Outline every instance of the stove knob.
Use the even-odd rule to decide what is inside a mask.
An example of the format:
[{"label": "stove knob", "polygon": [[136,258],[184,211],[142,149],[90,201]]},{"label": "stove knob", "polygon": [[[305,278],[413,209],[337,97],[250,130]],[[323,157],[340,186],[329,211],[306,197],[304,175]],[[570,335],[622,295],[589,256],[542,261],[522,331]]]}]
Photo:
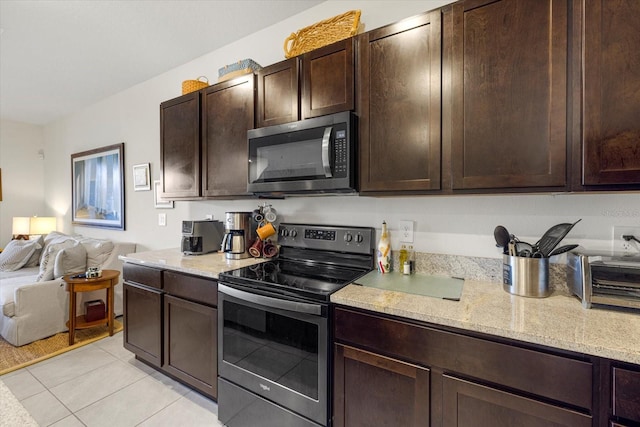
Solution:
[{"label": "stove knob", "polygon": [[293,238],[295,238],[297,235],[297,231],[294,229],[290,231],[289,235]]},{"label": "stove knob", "polygon": [[289,230],[288,230],[284,228],[283,227],[280,231],[280,235],[283,237],[285,237],[289,236]]},{"label": "stove knob", "polygon": [[351,242],[353,240],[353,236],[349,233],[346,233],[344,237],[344,240],[347,242]]},{"label": "stove knob", "polygon": [[359,232],[356,236],[356,242],[358,243],[362,243],[364,239],[362,235]]}]

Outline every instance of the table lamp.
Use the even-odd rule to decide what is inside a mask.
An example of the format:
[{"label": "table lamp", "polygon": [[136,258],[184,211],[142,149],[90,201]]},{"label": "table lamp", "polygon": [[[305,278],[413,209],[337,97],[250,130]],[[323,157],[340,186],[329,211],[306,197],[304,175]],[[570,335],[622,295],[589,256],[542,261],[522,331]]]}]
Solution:
[{"label": "table lamp", "polygon": [[17,240],[28,240],[30,235],[45,235],[56,229],[56,217],[39,217],[35,216],[33,217],[13,217],[12,230],[13,238]]}]

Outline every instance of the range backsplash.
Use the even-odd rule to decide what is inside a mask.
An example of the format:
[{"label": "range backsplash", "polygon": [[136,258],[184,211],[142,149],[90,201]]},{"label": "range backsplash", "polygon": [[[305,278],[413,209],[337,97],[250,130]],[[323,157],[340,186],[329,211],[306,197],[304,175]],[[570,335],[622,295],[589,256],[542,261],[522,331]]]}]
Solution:
[{"label": "range backsplash", "polygon": [[[415,271],[419,273],[452,277],[459,277],[468,280],[485,281],[498,284],[502,284],[503,280],[503,268],[501,259],[427,253],[415,252]],[[568,287],[566,281],[566,264],[560,264],[550,263],[550,286],[552,290],[564,291],[568,292]],[[398,255],[398,251],[392,251],[393,270],[397,271],[399,263]]]}]

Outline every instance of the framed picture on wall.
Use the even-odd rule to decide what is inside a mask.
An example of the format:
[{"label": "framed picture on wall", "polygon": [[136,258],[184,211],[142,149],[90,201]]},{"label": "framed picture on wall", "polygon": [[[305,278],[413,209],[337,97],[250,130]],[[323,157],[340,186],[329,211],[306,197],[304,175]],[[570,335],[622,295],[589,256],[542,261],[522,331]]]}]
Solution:
[{"label": "framed picture on wall", "polygon": [[145,164],[139,164],[133,166],[133,171],[134,191],[146,191],[151,190],[150,175],[150,167],[149,162]]},{"label": "framed picture on wall", "polygon": [[154,208],[174,208],[174,202],[171,200],[166,200],[161,197],[161,188],[159,180],[154,180]]},{"label": "framed picture on wall", "polygon": [[125,230],[124,217],[125,213],[124,196],[124,142],[91,150],[77,153],[71,155],[72,169],[72,224],[98,227],[104,227]]}]

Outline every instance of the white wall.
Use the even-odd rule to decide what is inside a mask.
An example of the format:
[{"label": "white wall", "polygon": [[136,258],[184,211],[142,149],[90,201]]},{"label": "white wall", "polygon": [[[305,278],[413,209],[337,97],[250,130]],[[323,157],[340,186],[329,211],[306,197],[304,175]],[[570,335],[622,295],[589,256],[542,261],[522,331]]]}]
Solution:
[{"label": "white wall", "polygon": [[2,193],[3,199],[0,203],[0,247],[4,247],[12,236],[12,217],[19,216],[47,215],[44,200],[44,160],[40,157],[48,155],[44,150],[44,143],[43,128],[39,126],[4,120],[0,122],[0,167],[2,171]]},{"label": "white wall", "polygon": [[[46,127],[45,132],[47,155],[45,161],[47,205],[60,216],[63,229],[97,237],[109,237],[116,240],[137,242],[142,250],[175,247],[179,245],[181,220],[202,218],[211,213],[217,219],[222,219],[226,210],[252,210],[258,206],[258,200],[228,201],[177,202],[174,209],[153,209],[153,192],[132,192],[132,165],[150,162],[152,179],[159,179],[159,103],[180,95],[181,81],[205,74],[211,82],[216,81],[218,68],[244,58],[251,58],[264,66],[283,60],[282,41],[293,31],[350,9],[362,9],[361,20],[369,30],[440,6],[450,1],[424,1],[328,1],[296,16],[238,41],[107,99]],[[556,223],[584,219],[565,240],[596,249],[609,247],[613,225],[640,225],[640,195],[626,194],[469,196],[427,196],[408,198],[375,198],[352,196],[310,197],[271,201],[285,221],[373,226],[379,228],[382,220],[386,220],[392,232],[392,242],[397,248],[397,221],[407,219],[416,221],[416,249],[422,251],[477,256],[500,257],[493,240],[493,228],[500,223],[522,238],[535,241],[547,228]],[[70,155],[73,153],[125,141],[126,187],[126,232],[84,227],[72,227],[70,213]],[[167,214],[167,227],[157,225],[158,212]]]}]

